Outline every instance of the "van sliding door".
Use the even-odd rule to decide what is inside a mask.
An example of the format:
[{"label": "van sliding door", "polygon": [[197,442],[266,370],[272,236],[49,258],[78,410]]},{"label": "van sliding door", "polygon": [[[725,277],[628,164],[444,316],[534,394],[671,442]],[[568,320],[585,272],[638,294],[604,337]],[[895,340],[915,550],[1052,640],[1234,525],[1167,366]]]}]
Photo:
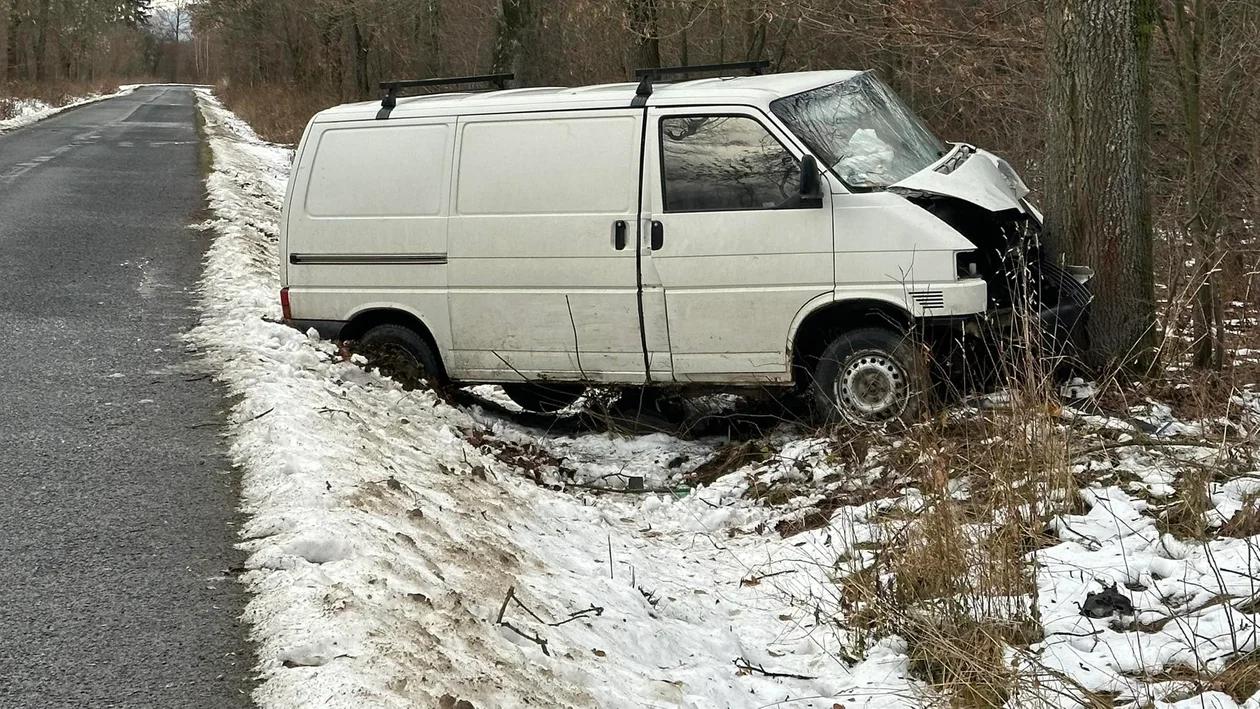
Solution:
[{"label": "van sliding door", "polygon": [[644,381],[644,359],[638,309],[638,281],[635,238],[639,204],[642,110],[627,109],[463,117],[459,119],[448,249],[449,296],[455,377],[469,381],[526,378],[629,382]]}]

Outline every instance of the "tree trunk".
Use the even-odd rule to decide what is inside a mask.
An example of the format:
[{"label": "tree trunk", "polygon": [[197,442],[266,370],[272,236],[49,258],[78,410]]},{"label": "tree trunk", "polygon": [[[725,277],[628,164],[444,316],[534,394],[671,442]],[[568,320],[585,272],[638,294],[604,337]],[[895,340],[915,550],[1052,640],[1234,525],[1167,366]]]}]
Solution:
[{"label": "tree trunk", "polygon": [[39,82],[47,79],[47,42],[49,15],[51,0],[41,0],[38,7],[37,36],[34,51],[34,81]]},{"label": "tree trunk", "polygon": [[441,6],[439,0],[428,0],[425,16],[426,31],[426,41],[422,43],[425,53],[424,62],[430,76],[442,76],[444,67],[441,58],[443,44]]},{"label": "tree trunk", "polygon": [[0,76],[0,80],[15,79],[19,78],[19,45],[18,30],[20,21],[16,14],[16,4],[12,3],[8,18],[9,22],[7,29],[7,75]]},{"label": "tree trunk", "polygon": [[4,83],[8,77],[9,69],[9,44],[10,22],[10,0],[0,0],[0,83]]},{"label": "tree trunk", "polygon": [[1140,23],[1147,0],[1047,0],[1048,110],[1050,119],[1046,171],[1047,202],[1045,239],[1048,255],[1095,269],[1087,364],[1098,369],[1118,362],[1145,370],[1153,363],[1154,322],[1153,241],[1146,177],[1144,62],[1150,28]]},{"label": "tree trunk", "polygon": [[342,97],[349,101],[358,101],[366,97],[369,92],[367,77],[366,50],[361,29],[352,8],[343,19],[343,34],[344,56],[342,67]]},{"label": "tree trunk", "polygon": [[635,34],[635,68],[659,68],[661,64],[659,29],[659,0],[630,0],[629,13],[630,30]]},{"label": "tree trunk", "polygon": [[532,69],[529,64],[530,39],[534,28],[534,13],[531,0],[500,0],[499,4],[492,58],[493,73],[514,73],[516,85],[527,85],[533,78],[530,73]]},{"label": "tree trunk", "polygon": [[1197,289],[1195,309],[1196,341],[1193,363],[1199,369],[1218,370],[1224,367],[1224,326],[1218,274],[1223,258],[1221,246],[1222,215],[1220,175],[1213,161],[1208,159],[1207,126],[1203,97],[1205,77],[1203,56],[1211,10],[1205,0],[1195,0],[1192,11],[1180,2],[1173,5],[1174,32],[1170,33],[1165,25],[1165,35],[1175,66],[1182,113],[1186,171],[1183,185],[1187,215],[1186,230],[1195,249],[1196,268],[1194,276]]},{"label": "tree trunk", "polygon": [[764,14],[758,14],[751,6],[746,9],[745,22],[747,27],[748,35],[744,57],[746,61],[758,60],[763,58],[767,29],[767,24]]}]

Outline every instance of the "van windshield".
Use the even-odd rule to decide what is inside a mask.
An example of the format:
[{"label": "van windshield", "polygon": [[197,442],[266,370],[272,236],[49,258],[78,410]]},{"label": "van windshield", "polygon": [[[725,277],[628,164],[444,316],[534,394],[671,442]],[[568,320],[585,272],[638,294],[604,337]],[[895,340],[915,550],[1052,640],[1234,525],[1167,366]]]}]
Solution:
[{"label": "van windshield", "polygon": [[895,93],[871,72],[865,72],[847,80],[779,99],[771,103],[771,110],[848,186],[863,190],[885,188],[922,170],[946,154],[948,149]]}]

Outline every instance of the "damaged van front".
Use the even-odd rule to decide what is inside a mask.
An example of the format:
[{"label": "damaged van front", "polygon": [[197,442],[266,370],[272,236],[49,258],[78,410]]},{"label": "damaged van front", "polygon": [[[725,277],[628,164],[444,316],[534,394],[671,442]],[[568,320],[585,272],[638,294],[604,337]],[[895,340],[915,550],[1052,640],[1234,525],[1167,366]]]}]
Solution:
[{"label": "damaged van front", "polygon": [[[946,144],[885,84],[869,71],[844,80],[773,101],[771,111],[800,139],[845,189],[834,200],[838,299],[847,288],[862,288],[880,280],[900,283],[909,307],[926,331],[947,334],[944,339],[956,342],[960,334],[1009,340],[1027,329],[1019,327],[1019,313],[1031,313],[1042,343],[1049,343],[1057,357],[1083,342],[1090,295],[1087,284],[1093,273],[1086,267],[1058,265],[1043,257],[1041,244],[1042,216],[1028,200],[1029,188],[1006,160],[964,143]],[[982,282],[984,297],[980,303],[973,297]]]}]

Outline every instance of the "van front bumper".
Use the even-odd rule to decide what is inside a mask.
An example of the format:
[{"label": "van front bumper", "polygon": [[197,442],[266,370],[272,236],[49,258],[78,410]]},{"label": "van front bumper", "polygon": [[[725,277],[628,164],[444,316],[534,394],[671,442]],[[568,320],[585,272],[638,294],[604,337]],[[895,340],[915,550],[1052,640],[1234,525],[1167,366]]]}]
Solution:
[{"label": "van front bumper", "polygon": [[920,323],[940,376],[963,387],[991,384],[1011,368],[1004,365],[1015,351],[1031,352],[1038,360],[1046,363],[1046,371],[1066,373],[1081,352],[1088,348],[1088,324],[1091,295],[1087,285],[1090,274],[1073,273],[1074,280],[1058,290],[1056,302],[1043,304],[1036,312],[1023,317],[1023,312],[1009,306],[963,316],[922,318]]},{"label": "van front bumper", "polygon": [[342,321],[299,319],[285,319],[284,324],[304,332],[309,332],[312,328],[317,332],[321,339],[328,340],[339,340],[342,331],[346,323]]},{"label": "van front bumper", "polygon": [[1025,326],[1012,308],[996,309],[968,315],[921,318],[920,324],[931,343],[943,339],[954,340],[964,338],[987,340],[1023,341],[1025,332],[1065,345],[1072,344],[1083,346],[1087,337],[1088,304],[1083,305],[1073,302],[1065,302],[1040,309],[1030,327]]}]

